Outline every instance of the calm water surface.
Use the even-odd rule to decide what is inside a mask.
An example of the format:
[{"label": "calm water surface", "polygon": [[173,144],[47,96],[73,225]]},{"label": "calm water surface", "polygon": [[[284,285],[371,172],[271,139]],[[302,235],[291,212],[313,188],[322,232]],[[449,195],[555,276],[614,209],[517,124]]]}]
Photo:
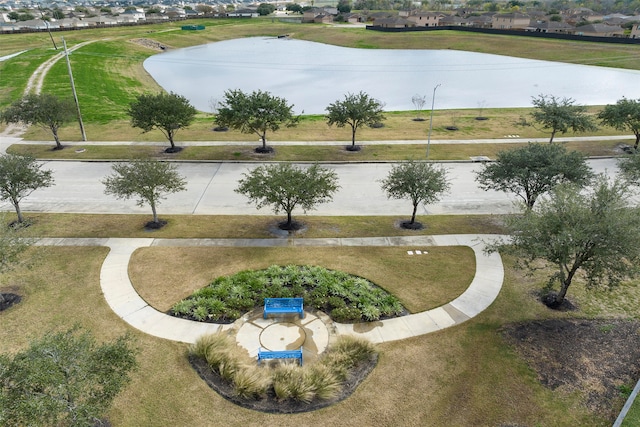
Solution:
[{"label": "calm water surface", "polygon": [[144,63],[144,67],[163,88],[186,96],[198,110],[211,112],[211,100],[222,100],[225,89],[240,89],[247,92],[259,89],[287,99],[296,113],[323,114],[329,104],[343,98],[346,93],[364,91],[383,103],[386,111],[415,110],[411,97],[418,95],[427,97],[424,109],[430,110],[434,86],[438,85],[435,102],[435,109],[469,108],[530,107],[532,97],[545,94],[572,98],[582,105],[601,105],[613,103],[623,97],[640,99],[640,71],[567,64],[451,50],[430,50],[428,44],[421,50],[359,49],[338,47],[319,43],[282,38],[253,37],[226,41],[170,51],[150,57]]}]

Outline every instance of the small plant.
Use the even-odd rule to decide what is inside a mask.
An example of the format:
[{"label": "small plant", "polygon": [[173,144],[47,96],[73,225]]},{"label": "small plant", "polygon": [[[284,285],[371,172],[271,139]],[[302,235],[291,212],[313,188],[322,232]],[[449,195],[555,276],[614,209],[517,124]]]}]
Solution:
[{"label": "small plant", "polygon": [[623,397],[628,398],[631,394],[633,390],[633,387],[626,384],[623,384],[617,387],[620,393]]}]

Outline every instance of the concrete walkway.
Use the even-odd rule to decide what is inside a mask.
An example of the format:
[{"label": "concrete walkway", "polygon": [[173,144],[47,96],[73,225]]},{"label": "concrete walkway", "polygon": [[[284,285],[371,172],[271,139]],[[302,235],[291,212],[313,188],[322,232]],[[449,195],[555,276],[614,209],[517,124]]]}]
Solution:
[{"label": "concrete walkway", "polygon": [[[128,274],[128,267],[131,255],[138,248],[156,246],[171,246],[178,247],[201,246],[235,247],[306,246],[328,247],[343,246],[403,246],[416,248],[408,256],[415,256],[418,263],[422,255],[417,255],[432,246],[468,246],[473,249],[476,259],[476,274],[469,287],[459,297],[444,305],[421,313],[370,323],[348,324],[333,323],[332,327],[336,333],[363,337],[374,343],[394,341],[441,330],[464,322],[477,315],[490,306],[498,295],[503,282],[504,272],[502,261],[498,253],[484,254],[485,244],[502,236],[490,235],[440,235],[435,236],[380,237],[366,238],[272,239],[185,239],[119,238],[92,239],[50,238],[40,239],[36,244],[46,246],[107,246],[110,251],[103,263],[100,276],[101,289],[107,302],[114,312],[133,327],[154,336],[180,342],[193,343],[201,335],[240,327],[234,324],[223,325],[197,322],[176,318],[158,311],[147,304],[137,293],[131,283]],[[235,323],[244,323],[243,318]]]}]

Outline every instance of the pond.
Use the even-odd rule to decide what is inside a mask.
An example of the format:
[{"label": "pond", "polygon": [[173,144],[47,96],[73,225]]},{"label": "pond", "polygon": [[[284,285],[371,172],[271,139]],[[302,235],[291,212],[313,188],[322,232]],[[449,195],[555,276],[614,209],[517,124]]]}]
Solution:
[{"label": "pond", "polygon": [[225,41],[170,51],[149,57],[143,66],[162,87],[187,97],[197,109],[211,113],[214,101],[222,101],[225,90],[238,89],[248,92],[259,89],[284,98],[293,105],[295,114],[323,114],[329,104],[344,98],[345,94],[363,91],[382,102],[386,111],[414,110],[413,98],[416,94],[425,98],[424,110],[430,109],[435,86],[439,84],[435,98],[435,109],[471,108],[532,107],[532,98],[541,94],[572,98],[581,105],[602,105],[614,103],[621,98],[640,98],[640,71],[524,59],[505,56],[450,50],[430,50],[426,44],[423,50],[361,49],[341,47],[286,38],[253,37]]}]

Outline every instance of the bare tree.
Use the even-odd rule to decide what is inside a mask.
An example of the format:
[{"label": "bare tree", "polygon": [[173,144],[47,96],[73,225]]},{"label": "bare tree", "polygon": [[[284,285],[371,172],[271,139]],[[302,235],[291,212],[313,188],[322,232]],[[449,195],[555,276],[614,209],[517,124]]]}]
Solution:
[{"label": "bare tree", "polygon": [[417,94],[412,97],[412,102],[415,108],[416,114],[416,118],[412,119],[415,121],[424,121],[424,118],[421,117],[421,113],[423,109],[426,102],[426,95],[421,95]]}]

